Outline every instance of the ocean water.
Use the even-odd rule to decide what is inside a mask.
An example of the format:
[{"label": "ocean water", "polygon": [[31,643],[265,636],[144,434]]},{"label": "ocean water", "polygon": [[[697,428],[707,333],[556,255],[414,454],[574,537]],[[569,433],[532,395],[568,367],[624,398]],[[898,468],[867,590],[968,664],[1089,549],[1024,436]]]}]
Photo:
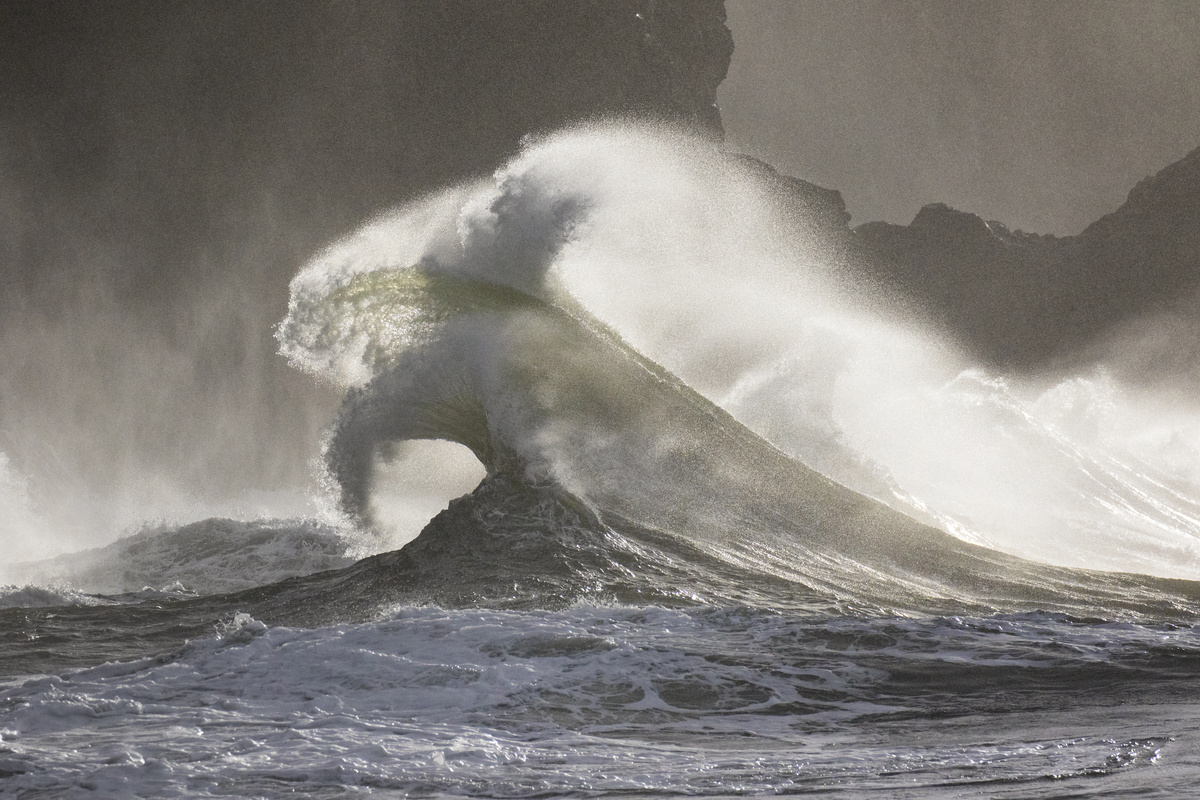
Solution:
[{"label": "ocean water", "polygon": [[[3,565],[0,599],[0,794],[16,797],[353,797],[715,797],[813,793],[838,797],[1182,797],[1200,781],[1200,572],[1197,410],[1111,375],[1103,363],[1033,378],[990,373],[817,240],[797,204],[776,184],[714,143],[668,129],[606,123],[536,139],[495,175],[384,214],[316,256],[296,275],[277,340],[292,365],[346,391],[322,453],[330,514],[298,519],[210,519],[148,526],[96,549]],[[10,537],[46,535],[13,467],[0,459],[0,518]]]}]

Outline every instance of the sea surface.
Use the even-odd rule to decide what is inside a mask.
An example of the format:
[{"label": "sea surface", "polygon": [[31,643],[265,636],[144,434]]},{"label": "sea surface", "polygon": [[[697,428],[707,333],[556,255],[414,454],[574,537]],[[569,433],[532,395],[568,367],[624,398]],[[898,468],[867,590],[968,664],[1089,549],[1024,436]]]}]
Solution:
[{"label": "sea surface", "polygon": [[[1096,363],[1033,378],[998,374],[963,354],[885,289],[863,281],[813,236],[801,209],[756,169],[711,142],[666,129],[606,123],[533,140],[499,173],[384,214],[318,255],[297,274],[277,339],[292,365],[346,391],[323,449],[324,496],[337,512],[297,519],[219,517],[143,527],[94,548],[0,567],[0,793],[12,797],[727,797],[809,793],[834,797],[1186,797],[1200,784],[1200,508],[1193,408],[1169,407]],[[411,531],[401,523],[406,500],[395,479],[434,458],[453,465],[475,488]]]}]

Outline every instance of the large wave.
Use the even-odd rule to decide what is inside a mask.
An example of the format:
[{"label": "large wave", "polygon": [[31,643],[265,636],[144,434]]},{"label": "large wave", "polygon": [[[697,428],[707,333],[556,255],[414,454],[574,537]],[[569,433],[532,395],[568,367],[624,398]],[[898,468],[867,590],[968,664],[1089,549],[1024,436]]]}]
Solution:
[{"label": "large wave", "polygon": [[1129,594],[1119,581],[1031,565],[996,551],[1059,565],[1195,577],[1200,508],[1187,493],[1104,442],[1093,412],[1090,431],[1072,431],[1080,407],[1095,410],[1104,376],[1064,376],[1028,386],[989,375],[821,247],[808,222],[776,183],[714,142],[662,128],[596,124],[531,142],[493,178],[451,189],[380,217],[315,258],[293,281],[289,313],[278,329],[281,350],[294,365],[346,388],[346,398],[326,446],[326,462],[347,515],[368,527],[378,524],[379,464],[398,458],[397,444],[417,439],[443,439],[467,446],[487,471],[485,486],[551,487],[557,502],[581,509],[595,530],[671,537],[726,563],[852,599],[901,605],[932,597],[994,606],[1001,597],[1051,605],[1056,597]]}]

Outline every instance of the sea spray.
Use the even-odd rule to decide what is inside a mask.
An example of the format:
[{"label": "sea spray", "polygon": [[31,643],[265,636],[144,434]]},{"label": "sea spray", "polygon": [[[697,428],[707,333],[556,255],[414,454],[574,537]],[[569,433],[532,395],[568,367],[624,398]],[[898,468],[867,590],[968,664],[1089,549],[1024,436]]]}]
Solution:
[{"label": "sea spray", "polygon": [[[379,218],[314,259],[294,280],[288,316],[278,330],[282,351],[293,364],[351,389],[328,450],[348,512],[367,520],[380,457],[391,443],[417,438],[447,438],[467,445],[490,471],[510,457],[588,498],[657,478],[674,482],[672,505],[691,508],[719,505],[710,499],[787,494],[771,477],[729,468],[687,472],[682,455],[702,451],[700,430],[669,430],[670,415],[644,394],[650,386],[696,390],[789,455],[846,485],[966,539],[1038,561],[1181,576],[1197,574],[1193,550],[1198,530],[1192,500],[1160,491],[1152,468],[1113,453],[1111,440],[1076,441],[1060,422],[1041,418],[1048,404],[1037,400],[1069,376],[1026,385],[986,374],[944,338],[852,271],[811,236],[811,228],[755,170],[714,143],[664,128],[597,124],[536,140],[490,180],[452,189]],[[610,371],[620,361],[651,379],[640,389]]]},{"label": "sea spray", "polygon": [[[0,451],[0,545],[13,561],[48,555],[41,533],[44,525],[35,512],[28,489],[28,480],[16,470],[5,453]],[[0,571],[0,581],[5,576]]]}]

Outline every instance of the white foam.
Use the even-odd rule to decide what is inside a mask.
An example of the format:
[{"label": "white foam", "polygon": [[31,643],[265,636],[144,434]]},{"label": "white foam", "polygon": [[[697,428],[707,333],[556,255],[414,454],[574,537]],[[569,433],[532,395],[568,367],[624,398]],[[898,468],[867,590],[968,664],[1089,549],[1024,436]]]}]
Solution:
[{"label": "white foam", "polygon": [[109,602],[67,586],[5,585],[0,587],[0,608],[23,607],[49,607],[71,605],[102,605]]},{"label": "white foam", "polygon": [[4,561],[14,561],[42,557],[50,554],[46,539],[46,526],[34,510],[28,487],[28,479],[17,471],[5,453],[0,450],[0,548],[5,554]]}]

